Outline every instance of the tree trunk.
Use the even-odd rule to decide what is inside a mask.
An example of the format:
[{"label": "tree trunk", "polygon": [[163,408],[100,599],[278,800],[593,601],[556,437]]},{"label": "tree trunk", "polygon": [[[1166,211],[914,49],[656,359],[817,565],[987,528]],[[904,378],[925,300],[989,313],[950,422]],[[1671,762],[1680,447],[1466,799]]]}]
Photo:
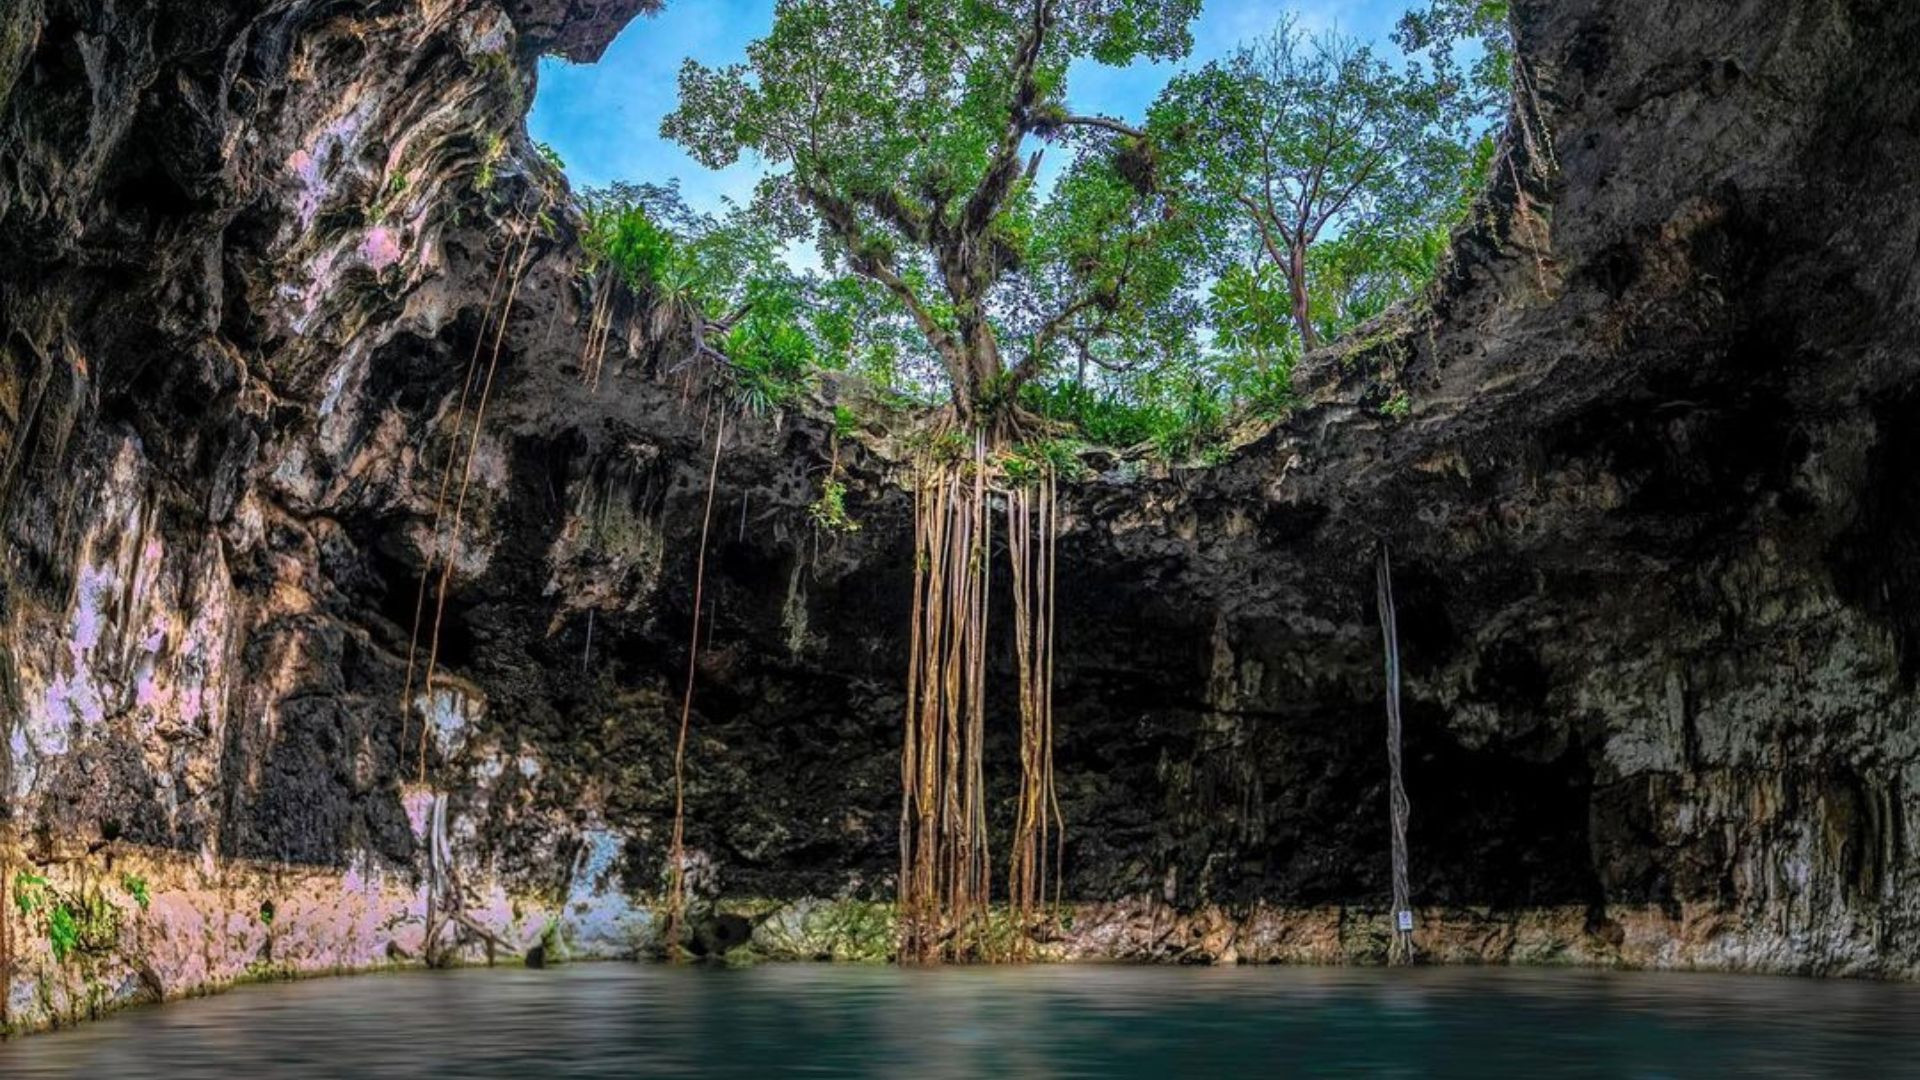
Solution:
[{"label": "tree trunk", "polygon": [[1304,244],[1294,244],[1291,248],[1286,273],[1289,285],[1293,317],[1301,337],[1304,352],[1315,348],[1318,343],[1312,324],[1306,277],[1306,249]]},{"label": "tree trunk", "polygon": [[952,371],[954,402],[959,415],[971,419],[976,418],[982,404],[996,389],[996,385],[1005,370],[992,326],[984,317],[962,315],[960,319],[959,352],[956,370]]}]

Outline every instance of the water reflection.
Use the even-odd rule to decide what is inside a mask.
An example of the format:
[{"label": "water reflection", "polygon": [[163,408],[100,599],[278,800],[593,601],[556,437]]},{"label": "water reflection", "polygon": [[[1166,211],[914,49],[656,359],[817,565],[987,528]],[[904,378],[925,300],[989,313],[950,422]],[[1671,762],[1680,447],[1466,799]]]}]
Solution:
[{"label": "water reflection", "polygon": [[557,969],[395,974],[248,988],[223,996],[127,1013],[107,1021],[0,1047],[0,1077],[98,1077],[129,1080],[210,1076],[365,1078],[405,1077],[860,1076],[912,1077],[1253,1076],[1920,1076],[1920,986],[1728,976],[1509,970],[1183,969],[1084,966],[920,971],[850,966],[771,966],[741,971],[591,964]]}]

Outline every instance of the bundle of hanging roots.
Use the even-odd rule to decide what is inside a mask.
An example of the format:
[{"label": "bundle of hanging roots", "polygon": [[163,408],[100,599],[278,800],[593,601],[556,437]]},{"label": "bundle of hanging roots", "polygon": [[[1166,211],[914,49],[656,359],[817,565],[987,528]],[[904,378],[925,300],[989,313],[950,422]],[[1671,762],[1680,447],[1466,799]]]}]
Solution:
[{"label": "bundle of hanging roots", "polygon": [[[1013,477],[999,462],[984,431],[963,432],[948,423],[915,466],[915,553],[900,826],[899,955],[901,962],[1020,959],[1028,956],[1039,926],[1049,870],[1057,872],[1062,831],[1053,773],[1052,702],[1055,576],[1058,523],[1055,476],[1049,467],[1030,477]],[[987,615],[992,592],[993,519],[996,501],[1003,512],[1013,606],[1018,687],[1020,776],[1007,867],[1007,925],[996,925],[990,906],[992,871],[983,762],[987,684]]]}]

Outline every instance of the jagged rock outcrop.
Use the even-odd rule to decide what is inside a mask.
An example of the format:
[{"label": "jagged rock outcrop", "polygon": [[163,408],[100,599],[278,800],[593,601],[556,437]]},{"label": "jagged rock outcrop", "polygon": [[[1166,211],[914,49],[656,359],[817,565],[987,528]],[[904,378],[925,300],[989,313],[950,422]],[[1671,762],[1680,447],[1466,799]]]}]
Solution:
[{"label": "jagged rock outcrop", "polygon": [[[1405,648],[1414,881],[1428,954],[1912,975],[1920,965],[1919,737],[1913,732],[1919,503],[1910,498],[1920,243],[1920,15],[1892,1],[1843,5],[1515,4],[1521,79],[1497,174],[1432,301],[1317,359],[1302,377],[1308,403],[1215,469],[1169,470],[1107,456],[1073,495],[1060,594],[1059,748],[1069,894],[1089,904],[1057,952],[1199,958],[1360,958],[1384,949],[1385,777],[1371,557],[1393,545]],[[29,920],[12,919],[9,1022],[21,1026],[272,970],[358,967],[418,957],[439,819],[474,922],[519,948],[556,923],[577,953],[622,954],[643,943],[672,811],[671,758],[714,416],[706,372],[624,306],[598,386],[579,378],[589,304],[561,188],[520,129],[538,52],[591,59],[645,0],[371,4],[21,2],[0,11],[0,677],[9,866],[120,912],[93,949],[59,962]],[[882,416],[839,450],[860,532],[822,535],[808,523],[833,426],[799,413],[730,419],[719,475],[689,782],[689,832],[704,892],[745,900],[786,952],[799,926],[871,922],[779,900],[891,896],[910,524]],[[422,781],[418,721],[400,709],[421,576],[440,547],[454,555]],[[474,428],[462,378],[499,357],[456,540],[434,538],[442,483]]]}]

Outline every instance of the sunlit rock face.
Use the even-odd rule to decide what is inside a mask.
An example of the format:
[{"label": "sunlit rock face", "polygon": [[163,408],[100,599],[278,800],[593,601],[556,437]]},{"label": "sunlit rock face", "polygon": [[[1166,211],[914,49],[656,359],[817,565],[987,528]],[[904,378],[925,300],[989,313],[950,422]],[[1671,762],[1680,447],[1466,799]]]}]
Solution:
[{"label": "sunlit rock face", "polygon": [[[1593,3],[1516,4],[1522,75],[1493,186],[1464,231],[1430,312],[1400,314],[1308,364],[1302,409],[1212,470],[1171,470],[1106,454],[1072,496],[1061,554],[1058,745],[1068,896],[1084,904],[1051,955],[1355,961],[1383,955],[1387,865],[1375,550],[1391,546],[1405,652],[1414,890],[1428,956],[1911,975],[1920,967],[1920,745],[1912,724],[1920,617],[1916,332],[1918,14],[1901,5]],[[256,975],[419,961],[428,909],[457,880],[468,960],[556,939],[577,956],[647,949],[673,808],[672,760],[713,429],[706,372],[624,307],[597,387],[578,377],[589,320],[561,184],[521,131],[537,53],[592,59],[642,1],[388,4],[22,2],[0,10],[0,665],[9,887],[98,902],[82,947],[57,951],[40,921],[13,916],[7,1022],[21,1028]],[[896,845],[910,526],[896,439],[841,444],[857,534],[820,534],[808,520],[832,427],[802,411],[729,419],[715,496],[686,796],[695,893],[751,915],[753,947],[775,956],[884,956]],[[452,567],[431,686],[407,663],[428,560]],[[1011,796],[1011,726],[988,766]]]}]

